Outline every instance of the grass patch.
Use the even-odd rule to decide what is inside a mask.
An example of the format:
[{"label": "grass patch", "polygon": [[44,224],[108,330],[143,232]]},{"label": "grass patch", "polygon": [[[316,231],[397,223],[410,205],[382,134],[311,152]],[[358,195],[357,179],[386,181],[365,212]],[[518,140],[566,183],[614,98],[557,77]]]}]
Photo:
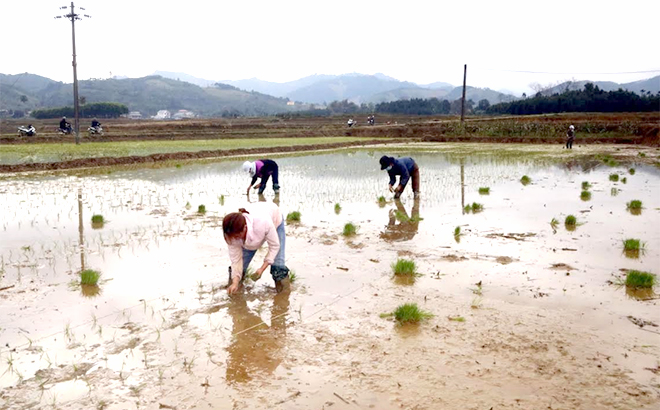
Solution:
[{"label": "grass patch", "polygon": [[204,214],[206,213],[206,209],[205,205],[201,204],[203,205],[199,205],[198,208],[197,212],[200,214]]},{"label": "grass patch", "polygon": [[587,201],[591,200],[592,193],[589,191],[586,190],[581,192],[580,199],[583,201]]},{"label": "grass patch", "polygon": [[398,306],[394,312],[386,314],[381,314],[381,317],[394,317],[396,321],[401,324],[412,323],[418,323],[426,319],[433,317],[432,314],[421,309],[420,309],[416,303],[409,303]]},{"label": "grass patch", "polygon": [[410,260],[399,258],[396,262],[392,263],[391,267],[395,275],[412,276],[417,276],[418,274],[416,270],[416,263],[412,260]]},{"label": "grass patch", "polygon": [[613,182],[615,182],[619,181],[619,175],[617,174],[610,174],[609,176],[609,180]]},{"label": "grass patch", "polygon": [[627,272],[625,283],[626,287],[631,288],[651,288],[655,285],[656,281],[656,275],[646,272],[634,270],[631,270]]},{"label": "grass patch", "polygon": [[345,224],[342,234],[345,236],[353,236],[357,234],[359,227],[350,222]]},{"label": "grass patch", "polygon": [[92,216],[91,220],[93,224],[104,224],[105,221],[103,215],[97,214]]},{"label": "grass patch", "polygon": [[570,231],[574,231],[576,229],[577,225],[577,218],[573,215],[568,215],[565,219],[565,228]]},{"label": "grass patch", "polygon": [[81,285],[91,285],[95,286],[97,285],[101,275],[102,274],[98,271],[90,269],[87,269],[80,272]]},{"label": "grass patch", "polygon": [[483,205],[475,202],[474,202],[471,204],[466,205],[464,209],[465,213],[470,213],[470,212],[474,213],[478,213],[482,211],[483,211]]},{"label": "grass patch", "polygon": [[642,201],[640,200],[632,200],[626,204],[627,209],[631,214],[636,215],[640,215],[642,211],[643,207]]},{"label": "grass patch", "polygon": [[298,211],[294,211],[288,214],[287,213],[286,219],[287,223],[299,223],[301,220],[301,213]]},{"label": "grass patch", "polygon": [[628,171],[630,175],[634,175],[636,171],[634,168],[630,168]]},{"label": "grass patch", "polygon": [[478,189],[478,193],[481,195],[489,195],[490,193],[490,188],[488,187],[481,187]]},{"label": "grass patch", "polygon": [[341,212],[342,208],[340,204],[338,203],[337,202],[334,206],[334,210],[335,214],[339,214]]},{"label": "grass patch", "polygon": [[583,181],[581,185],[582,189],[583,190],[587,190],[591,188],[593,186],[587,181]]},{"label": "grass patch", "polygon": [[525,175],[522,178],[521,176],[520,182],[525,186],[531,183],[531,178],[529,176]]}]

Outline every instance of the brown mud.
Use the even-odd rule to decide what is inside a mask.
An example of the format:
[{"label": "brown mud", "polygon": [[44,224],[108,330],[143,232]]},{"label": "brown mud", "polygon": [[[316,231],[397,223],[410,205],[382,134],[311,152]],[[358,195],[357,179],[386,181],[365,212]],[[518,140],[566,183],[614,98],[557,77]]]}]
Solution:
[{"label": "brown mud", "polygon": [[[445,146],[424,145],[419,147],[376,146],[344,152],[282,157],[281,195],[244,196],[248,178],[239,172],[241,161],[229,159],[177,169],[138,169],[97,176],[32,175],[0,180],[0,311],[0,408],[9,410],[49,408],[64,409],[376,409],[553,409],[557,410],[656,409],[660,403],[660,338],[657,296],[653,290],[639,300],[618,284],[626,268],[657,272],[660,261],[659,171],[650,165],[631,161],[616,167],[575,159],[536,162],[531,151],[521,157],[501,158],[502,146],[470,145],[468,157],[457,159],[444,152]],[[283,212],[301,211],[301,223],[287,225],[287,264],[297,275],[290,291],[276,295],[268,273],[230,298],[224,290],[229,262],[218,220],[248,201],[277,201]],[[378,156],[385,152],[414,156],[421,169],[422,199],[414,200],[409,192],[380,208],[376,199],[387,194],[387,178],[378,169]],[[435,316],[417,325],[400,325],[379,315],[411,301]],[[103,273],[98,292],[90,297],[72,283],[83,266],[99,268]],[[403,283],[393,276],[390,265],[400,257],[414,259],[421,275]],[[621,238],[634,236],[645,240],[647,252],[632,260],[621,253]],[[574,232],[548,223],[571,213],[579,216]],[[640,216],[626,212],[626,201],[640,199],[645,205]],[[477,200],[485,206],[479,214],[464,214],[464,204]],[[591,182],[592,199],[586,203],[580,199],[581,181]],[[102,229],[93,229],[89,218],[99,212],[108,219]],[[360,227],[349,241],[340,234],[348,221]],[[609,181],[610,173],[627,174],[627,183]],[[532,183],[524,187],[519,181],[521,175],[530,175]],[[479,196],[478,187],[490,186],[490,196]],[[206,204],[207,214],[196,214],[198,204]],[[455,226],[463,227],[458,242],[453,235]],[[590,158],[598,147],[589,146]]]}]

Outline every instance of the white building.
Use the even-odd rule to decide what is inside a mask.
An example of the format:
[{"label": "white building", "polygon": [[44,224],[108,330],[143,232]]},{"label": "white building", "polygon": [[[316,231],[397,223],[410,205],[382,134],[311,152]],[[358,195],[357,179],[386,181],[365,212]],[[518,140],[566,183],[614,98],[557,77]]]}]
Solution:
[{"label": "white building", "polygon": [[156,115],[152,117],[153,119],[160,120],[170,119],[171,117],[171,113],[167,110],[159,110]]},{"label": "white building", "polygon": [[185,119],[195,118],[195,114],[191,111],[185,110],[186,109],[181,109],[176,112],[172,117],[172,118],[176,120]]},{"label": "white building", "polygon": [[128,113],[127,118],[132,119],[142,119],[142,114],[138,111],[132,111]]}]

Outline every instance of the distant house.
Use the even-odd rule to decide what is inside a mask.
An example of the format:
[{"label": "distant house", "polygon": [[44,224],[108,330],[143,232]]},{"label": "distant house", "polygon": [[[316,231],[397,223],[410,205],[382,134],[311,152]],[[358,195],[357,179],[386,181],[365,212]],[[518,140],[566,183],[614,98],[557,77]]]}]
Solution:
[{"label": "distant house", "polygon": [[294,106],[295,104],[295,102],[293,101],[287,101],[287,106]]},{"label": "distant house", "polygon": [[142,119],[142,114],[138,111],[132,111],[128,113],[127,118],[132,119]]},{"label": "distant house", "polygon": [[170,119],[171,117],[171,113],[167,110],[159,110],[155,116],[152,116],[153,119],[160,120]]},{"label": "distant house", "polygon": [[191,111],[185,110],[186,109],[181,109],[176,112],[172,117],[172,118],[176,120],[185,119],[195,118],[195,114]]}]

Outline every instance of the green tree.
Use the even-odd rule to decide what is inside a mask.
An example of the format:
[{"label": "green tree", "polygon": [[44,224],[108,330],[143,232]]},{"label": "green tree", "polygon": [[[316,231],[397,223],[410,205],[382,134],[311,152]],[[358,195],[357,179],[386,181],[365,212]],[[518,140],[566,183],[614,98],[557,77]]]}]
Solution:
[{"label": "green tree", "polygon": [[27,103],[28,99],[29,98],[25,95],[21,95],[20,97],[20,101],[23,103]]},{"label": "green tree", "polygon": [[479,101],[478,104],[477,108],[481,111],[485,111],[490,107],[490,103],[487,99],[483,99]]}]

